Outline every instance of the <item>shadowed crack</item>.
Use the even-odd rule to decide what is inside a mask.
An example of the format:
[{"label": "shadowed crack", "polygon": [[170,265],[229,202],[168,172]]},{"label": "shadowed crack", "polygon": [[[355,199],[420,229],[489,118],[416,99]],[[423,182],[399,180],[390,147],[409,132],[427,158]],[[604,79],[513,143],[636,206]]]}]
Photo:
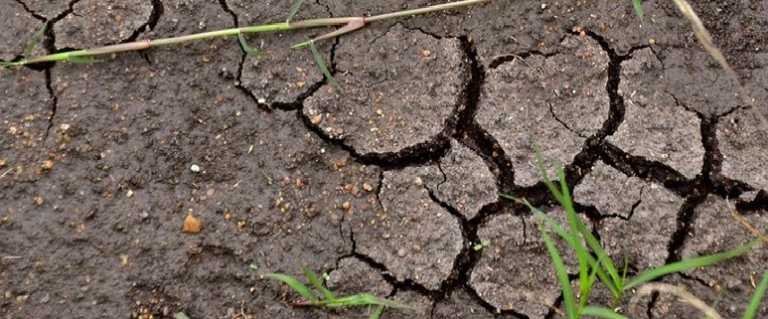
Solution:
[{"label": "shadowed crack", "polygon": [[545,53],[541,51],[537,50],[531,50],[518,53],[514,53],[498,57],[493,60],[489,63],[489,69],[495,69],[504,64],[510,62],[517,60],[523,60],[532,56],[541,56],[547,58],[557,55],[560,52]]},{"label": "shadowed crack", "polygon": [[20,0],[13,0],[22,6],[26,12],[27,12],[33,17],[38,20],[45,22],[47,21],[47,18],[32,10],[29,7],[24,1]]},{"label": "shadowed crack", "polygon": [[44,142],[47,141],[50,131],[54,124],[54,120],[57,113],[58,105],[58,96],[56,95],[52,85],[52,79],[51,68],[44,69],[46,84],[46,88],[48,92],[51,99],[51,112],[48,118],[48,123],[43,139]]},{"label": "shadowed crack", "polygon": [[[325,141],[343,149],[359,162],[366,165],[376,165],[386,169],[393,169],[433,162],[443,157],[450,148],[449,136],[453,136],[471,121],[474,115],[480,84],[484,75],[479,66],[476,51],[467,36],[458,37],[470,66],[461,71],[466,73],[467,80],[453,111],[444,124],[441,132],[428,141],[407,147],[395,152],[367,153],[360,153],[343,139],[333,138],[319,126],[312,123],[309,117],[299,108],[298,114],[307,128]],[[326,84],[325,78],[316,89],[309,90],[307,96],[301,98],[298,104],[302,104],[305,99],[313,94],[322,86]],[[332,49],[332,73],[336,73],[335,51],[338,40]]]},{"label": "shadowed crack", "polygon": [[[151,0],[152,10],[148,20],[143,24],[136,29],[130,36],[120,43],[126,43],[134,41],[143,33],[149,30],[154,30],[164,11],[164,7],[161,0]],[[221,0],[223,2],[225,1]]]},{"label": "shadowed crack", "polygon": [[677,221],[677,229],[673,234],[667,248],[668,252],[668,257],[664,264],[679,261],[681,258],[680,253],[691,230],[695,218],[694,209],[705,201],[707,194],[699,194],[687,198],[679,210]]}]

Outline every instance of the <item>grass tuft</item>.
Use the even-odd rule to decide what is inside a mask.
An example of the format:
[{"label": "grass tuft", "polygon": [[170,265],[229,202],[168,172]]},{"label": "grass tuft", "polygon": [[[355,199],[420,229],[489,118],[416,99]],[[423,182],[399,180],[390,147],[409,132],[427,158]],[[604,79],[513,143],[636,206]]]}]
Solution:
[{"label": "grass tuft", "polygon": [[[370,293],[359,293],[341,297],[337,297],[334,293],[323,285],[318,275],[308,269],[304,269],[304,274],[310,285],[316,290],[314,291],[294,277],[288,275],[277,273],[264,274],[263,277],[279,281],[287,285],[304,299],[307,303],[298,303],[298,305],[320,307],[332,309],[344,308],[362,306],[374,307],[369,319],[378,319],[386,308],[414,309],[413,307],[388,300],[380,298]],[[318,297],[319,295],[323,298]]]},{"label": "grass tuft", "polygon": [[[502,197],[509,198],[526,205],[540,222],[539,228],[563,293],[563,303],[568,319],[575,319],[588,316],[611,319],[621,319],[626,317],[608,308],[591,306],[587,303],[591,292],[598,280],[611,291],[616,304],[620,303],[626,293],[641,285],[640,292],[660,286],[648,283],[665,275],[708,266],[745,254],[762,241],[757,239],[727,251],[715,254],[687,259],[646,270],[633,278],[627,278],[627,264],[626,259],[621,273],[599,241],[586,226],[577,215],[563,168],[557,168],[558,186],[550,180],[540,153],[536,148],[536,164],[546,186],[552,195],[565,211],[568,222],[567,229],[525,200],[502,194]],[[549,234],[551,232],[557,234],[569,247],[575,251],[579,266],[579,294],[574,292],[561,254]],[[764,278],[752,301],[759,303],[768,286],[768,279]],[[697,301],[695,297],[686,300]],[[753,319],[753,315],[744,319]]]}]

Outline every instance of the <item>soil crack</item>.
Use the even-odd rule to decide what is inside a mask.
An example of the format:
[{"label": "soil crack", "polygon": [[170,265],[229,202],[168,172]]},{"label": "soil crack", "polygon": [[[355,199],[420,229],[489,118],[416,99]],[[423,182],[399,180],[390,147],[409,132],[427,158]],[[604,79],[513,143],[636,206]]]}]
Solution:
[{"label": "soil crack", "polygon": [[30,14],[34,18],[43,22],[47,22],[47,18],[41,15],[35,11],[29,8],[29,6],[22,0],[15,0],[15,2],[16,2],[22,6],[26,12]]},{"label": "soil crack", "polygon": [[[161,0],[150,0],[152,5],[152,10],[148,19],[145,23],[139,26],[129,37],[119,43],[126,43],[135,41],[142,33],[153,30],[156,26],[161,17],[164,12],[164,7]],[[220,0],[223,2],[224,0]]]},{"label": "soil crack", "polygon": [[52,79],[52,73],[50,68],[44,69],[46,84],[46,88],[51,99],[51,105],[50,114],[48,118],[48,124],[45,131],[43,138],[43,142],[47,141],[50,131],[53,127],[55,118],[57,114],[58,108],[58,97],[55,92],[53,88]]},{"label": "soil crack", "polygon": [[560,53],[558,51],[547,53],[537,50],[531,50],[517,53],[513,53],[498,57],[493,60],[489,63],[489,69],[495,69],[504,64],[518,60],[523,60],[528,58],[532,56],[540,56],[545,58],[549,58]]}]

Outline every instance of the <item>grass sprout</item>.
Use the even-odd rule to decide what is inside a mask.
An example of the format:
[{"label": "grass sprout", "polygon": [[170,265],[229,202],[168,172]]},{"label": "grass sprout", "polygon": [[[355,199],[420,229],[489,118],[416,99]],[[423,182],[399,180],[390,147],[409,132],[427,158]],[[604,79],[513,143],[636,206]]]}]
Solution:
[{"label": "grass sprout", "polygon": [[257,58],[261,58],[263,56],[263,52],[259,49],[250,46],[245,38],[242,33],[241,33],[237,35],[237,37],[242,49],[246,54],[253,56]]},{"label": "grass sprout", "polygon": [[321,307],[331,309],[346,308],[358,306],[364,306],[373,307],[373,311],[371,312],[370,319],[378,319],[386,308],[413,309],[413,307],[378,297],[369,293],[359,293],[341,297],[337,296],[329,289],[324,286],[317,274],[309,270],[305,269],[304,274],[311,288],[294,277],[288,275],[277,273],[272,273],[261,275],[265,278],[279,281],[285,284],[305,300],[294,304],[300,306],[308,306]]},{"label": "grass sprout", "polygon": [[[537,167],[547,188],[566,213],[568,228],[565,227],[532,205],[527,200],[503,194],[501,196],[526,205],[540,222],[539,229],[562,290],[565,312],[568,319],[576,319],[585,316],[613,319],[626,317],[610,309],[589,305],[588,300],[592,290],[599,280],[611,293],[614,299],[614,306],[620,304],[627,292],[640,287],[646,287],[652,281],[668,274],[682,272],[693,269],[712,265],[745,254],[761,243],[761,239],[756,239],[732,249],[715,254],[690,258],[642,271],[636,277],[627,278],[628,264],[625,259],[623,267],[620,271],[599,241],[586,226],[577,215],[563,168],[557,168],[556,173],[559,180],[559,186],[550,180],[538,149],[535,150]],[[564,261],[550,233],[554,233],[574,251],[578,262],[578,293],[573,291]],[[768,284],[762,282],[755,294],[757,299],[761,299]],[[677,291],[673,291],[676,295],[681,296]]]},{"label": "grass sprout", "polygon": [[642,0],[633,0],[633,5],[636,15],[642,19],[644,15],[643,5],[642,4]]}]

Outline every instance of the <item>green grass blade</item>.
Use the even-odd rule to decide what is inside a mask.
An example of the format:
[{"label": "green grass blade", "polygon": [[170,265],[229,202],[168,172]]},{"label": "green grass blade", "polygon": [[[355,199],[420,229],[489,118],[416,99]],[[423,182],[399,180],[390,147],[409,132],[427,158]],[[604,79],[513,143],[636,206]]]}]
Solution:
[{"label": "green grass blade", "polygon": [[305,299],[311,302],[315,303],[319,302],[317,296],[305,285],[299,281],[295,278],[287,275],[276,273],[270,273],[262,275],[267,278],[277,280],[282,282],[287,285],[300,295]]},{"label": "green grass blade", "polygon": [[75,64],[93,64],[99,62],[100,62],[100,60],[94,57],[90,56],[71,56],[66,59],[66,62],[69,62]]},{"label": "green grass blade", "polygon": [[540,229],[541,235],[551,259],[557,278],[562,288],[565,310],[569,319],[578,319],[578,310],[575,297],[570,285],[570,282],[566,268],[562,258],[554,242],[547,233],[543,226]]},{"label": "green grass blade", "polygon": [[588,306],[582,309],[581,314],[582,315],[610,319],[628,319],[628,318],[613,311],[613,310],[601,307]]},{"label": "green grass blade", "polygon": [[259,58],[263,55],[262,51],[256,48],[249,46],[245,38],[242,33],[238,33],[238,40],[244,52],[249,55]]},{"label": "green grass blade", "polygon": [[768,289],[768,270],[763,275],[762,279],[758,285],[752,298],[742,318],[743,319],[753,319],[757,316],[759,309],[761,303]]},{"label": "green grass blade", "polygon": [[579,288],[581,289],[579,297],[580,299],[580,308],[584,308],[589,300],[591,294],[595,283],[597,279],[597,273],[600,268],[597,264],[590,270],[590,273],[586,283],[585,288]]},{"label": "green grass blade", "polygon": [[174,319],[191,319],[183,312],[178,312],[174,314]]},{"label": "green grass blade", "polygon": [[633,0],[633,3],[634,9],[638,17],[643,18],[644,16],[644,10],[642,4],[642,0]]},{"label": "green grass blade", "polygon": [[723,261],[728,259],[742,255],[750,251],[754,246],[760,242],[760,238],[751,242],[730,250],[712,255],[704,256],[683,260],[647,270],[632,279],[624,286],[624,290],[630,289],[670,273],[680,272],[695,268],[709,266]]},{"label": "green grass blade", "polygon": [[392,301],[380,298],[368,293],[357,294],[338,298],[330,302],[320,302],[330,308],[339,308],[364,305],[375,305],[393,308],[408,309],[413,309],[413,307]]},{"label": "green grass blade", "polygon": [[302,5],[304,1],[305,0],[294,0],[294,1],[290,9],[286,22],[290,23],[293,18],[298,12]]},{"label": "green grass blade", "polygon": [[[576,250],[577,256],[583,255],[588,260],[589,264],[597,273],[598,277],[609,289],[615,298],[619,298],[623,292],[617,287],[616,287],[614,282],[603,270],[599,265],[601,264],[601,260],[596,260],[587,252],[585,247],[581,243],[580,238],[575,234],[566,230],[553,219],[543,213],[539,210],[535,208],[534,214],[540,218],[546,221],[549,227],[562,238],[565,240],[568,245]],[[606,255],[601,258],[608,258]],[[532,206],[528,205],[530,209]]]},{"label": "green grass blade", "polygon": [[560,181],[560,203],[565,210],[570,227],[575,231],[581,234],[588,246],[596,255],[610,277],[613,281],[613,286],[617,287],[620,292],[624,282],[621,277],[612,259],[605,251],[600,242],[577,216],[566,180],[563,168],[557,168],[557,175]]},{"label": "green grass blade", "polygon": [[309,46],[311,52],[316,63],[318,67],[330,84],[339,89],[340,87],[338,83],[333,76],[330,71],[324,59],[316,47],[314,42],[310,41]]},{"label": "green grass blade", "polygon": [[325,300],[332,301],[336,299],[335,295],[331,291],[325,287],[323,285],[319,278],[315,273],[308,269],[304,268],[303,272],[304,272],[305,276],[309,281],[310,284],[314,286],[315,289],[323,294]]},{"label": "green grass blade", "polygon": [[374,310],[369,317],[369,319],[379,319],[383,313],[385,307],[381,305],[374,307]]}]

